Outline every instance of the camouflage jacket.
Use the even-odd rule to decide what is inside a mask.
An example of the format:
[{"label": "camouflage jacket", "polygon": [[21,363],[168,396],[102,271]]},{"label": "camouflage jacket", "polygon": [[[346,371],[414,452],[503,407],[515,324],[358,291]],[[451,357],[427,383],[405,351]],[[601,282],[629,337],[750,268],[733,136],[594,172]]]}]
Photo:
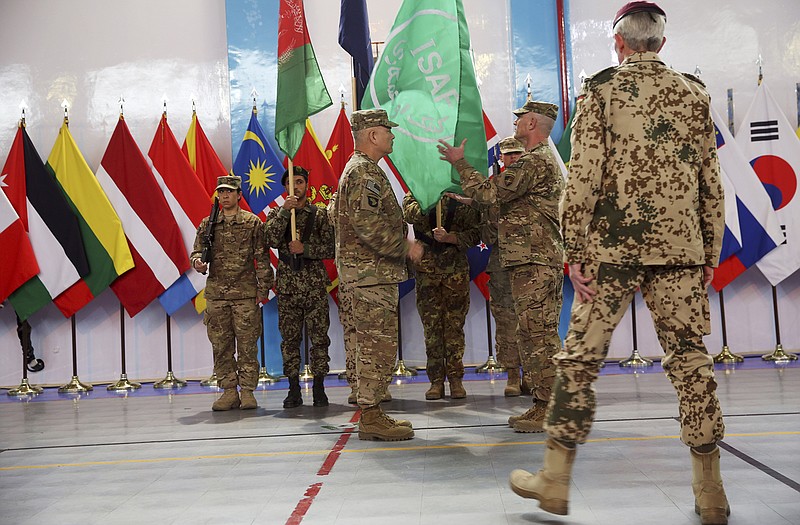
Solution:
[{"label": "camouflage jacket", "polygon": [[[330,281],[322,259],[333,259],[335,254],[335,242],[333,229],[327,219],[327,210],[308,203],[304,208],[296,210],[296,226],[298,239],[303,243],[302,266],[299,271],[293,271],[284,259],[291,257],[288,246],[291,236],[289,229],[291,212],[280,207],[271,210],[266,221],[266,240],[268,245],[278,250],[280,257],[276,272],[276,293],[281,294],[301,294],[316,290],[327,289]],[[308,240],[302,241],[306,225],[311,216],[312,206],[316,207],[313,225]]]},{"label": "camouflage jacket", "polygon": [[415,265],[416,272],[426,273],[457,273],[469,271],[469,264],[466,255],[467,250],[476,245],[480,239],[478,230],[480,214],[477,209],[462,204],[446,196],[442,197],[442,225],[449,233],[453,233],[457,239],[457,244],[442,243],[434,240],[432,230],[436,227],[435,208],[428,214],[423,214],[417,201],[410,192],[405,195],[403,203],[403,216],[405,221],[413,225],[416,239],[425,244],[425,251],[420,263]]},{"label": "camouflage jacket", "polygon": [[336,241],[337,267],[340,279],[345,282],[357,286],[396,283],[406,280],[408,274],[405,260],[408,250],[406,239],[406,224],[390,183],[377,163],[360,151],[355,151],[349,160],[341,177],[335,203],[332,210]]},{"label": "camouflage jacket", "polygon": [[606,69],[587,79],[578,102],[571,135],[572,149],[569,180],[562,205],[561,219],[566,248],[566,261],[572,264],[589,260],[628,265],[718,265],[724,224],[724,207],[709,96],[700,80],[666,67],[655,52],[640,52],[628,57],[618,66]]},{"label": "camouflage jacket", "polygon": [[[205,290],[205,297],[210,300],[225,300],[267,297],[268,291],[273,285],[273,276],[264,235],[264,226],[258,217],[249,212],[239,209],[235,215],[227,219],[221,212],[214,227],[214,239],[212,247],[208,278]],[[205,229],[209,219],[205,217],[199,225],[194,243],[191,259],[199,258],[203,252]]]},{"label": "camouflage jacket", "polygon": [[564,183],[560,170],[547,142],[543,141],[521,156],[517,161],[495,177],[487,179],[464,159],[457,161],[454,165],[461,177],[462,188],[467,196],[473,198],[478,204],[487,205],[496,204],[498,208],[498,230],[499,258],[502,268],[532,263],[550,266],[561,266],[563,262],[563,249],[558,216],[558,205],[563,193]]},{"label": "camouflage jacket", "polygon": [[495,203],[490,205],[477,205],[480,209],[480,228],[479,226],[480,239],[486,244],[491,246],[491,250],[485,271],[490,274],[495,271],[501,270],[500,259],[500,245],[498,241],[498,227],[499,207]]}]

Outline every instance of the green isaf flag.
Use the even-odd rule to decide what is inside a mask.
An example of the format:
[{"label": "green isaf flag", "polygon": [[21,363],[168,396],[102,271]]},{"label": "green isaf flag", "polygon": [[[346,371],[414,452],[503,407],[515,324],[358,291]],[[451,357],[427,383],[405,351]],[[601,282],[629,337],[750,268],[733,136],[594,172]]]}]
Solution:
[{"label": "green isaf flag", "polygon": [[426,210],[433,207],[446,190],[461,193],[458,173],[448,163],[441,161],[436,147],[439,139],[458,145],[466,137],[465,156],[470,165],[487,175],[486,139],[481,103],[470,53],[470,38],[461,0],[405,0],[387,37],[381,56],[376,64],[361,109],[383,108],[399,126],[393,129],[395,136],[394,150],[390,158],[421,207]]},{"label": "green isaf flag", "polygon": [[314,53],[305,19],[302,0],[280,0],[278,36],[278,67],[275,124],[275,138],[280,148],[291,158],[295,156],[305,133],[307,116],[313,115],[332,105],[332,101],[324,82]]}]

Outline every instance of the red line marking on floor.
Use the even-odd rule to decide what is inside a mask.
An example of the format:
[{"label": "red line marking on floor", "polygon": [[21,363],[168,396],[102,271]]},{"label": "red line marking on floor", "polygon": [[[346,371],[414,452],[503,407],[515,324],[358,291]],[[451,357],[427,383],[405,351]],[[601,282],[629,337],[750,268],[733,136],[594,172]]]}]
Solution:
[{"label": "red line marking on floor", "polygon": [[322,487],[322,482],[316,483],[309,486],[304,495],[305,497],[299,501],[292,514],[287,521],[285,525],[299,525],[302,521],[305,515]]}]

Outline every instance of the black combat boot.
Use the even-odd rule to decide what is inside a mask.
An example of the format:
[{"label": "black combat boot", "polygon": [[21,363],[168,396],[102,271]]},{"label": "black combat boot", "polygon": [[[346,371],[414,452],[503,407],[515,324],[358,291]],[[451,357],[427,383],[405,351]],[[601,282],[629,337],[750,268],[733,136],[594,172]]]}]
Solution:
[{"label": "black combat boot", "polygon": [[295,408],[300,406],[304,403],[301,395],[299,381],[299,376],[288,377],[289,385],[289,389],[287,397],[283,400],[283,408]]},{"label": "black combat boot", "polygon": [[324,389],[324,375],[315,375],[313,379],[313,385],[312,389],[313,397],[313,407],[324,407],[329,406],[329,401]]}]

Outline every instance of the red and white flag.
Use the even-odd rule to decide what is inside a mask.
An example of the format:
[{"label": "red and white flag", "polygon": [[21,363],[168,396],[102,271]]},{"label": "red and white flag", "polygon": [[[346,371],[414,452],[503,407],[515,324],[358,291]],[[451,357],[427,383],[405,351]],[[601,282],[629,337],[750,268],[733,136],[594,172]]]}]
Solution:
[{"label": "red and white flag", "polygon": [[0,244],[3,248],[0,252],[0,303],[6,300],[10,294],[27,281],[39,273],[39,266],[29,239],[22,222],[4,192],[0,191]]}]

